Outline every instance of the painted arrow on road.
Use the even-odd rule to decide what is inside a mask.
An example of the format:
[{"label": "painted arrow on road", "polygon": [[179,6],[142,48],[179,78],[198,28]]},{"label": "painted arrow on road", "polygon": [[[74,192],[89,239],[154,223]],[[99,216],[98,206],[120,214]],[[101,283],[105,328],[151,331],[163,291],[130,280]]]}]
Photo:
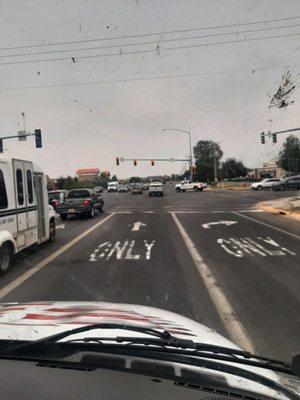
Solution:
[{"label": "painted arrow on road", "polygon": [[202,224],[202,227],[206,229],[210,229],[211,226],[220,225],[224,225],[229,226],[237,223],[237,221],[228,221],[220,220],[222,221],[217,221],[204,224]]},{"label": "painted arrow on road", "polygon": [[132,231],[139,231],[141,226],[147,226],[147,225],[139,221],[137,222],[135,222],[133,226]]}]

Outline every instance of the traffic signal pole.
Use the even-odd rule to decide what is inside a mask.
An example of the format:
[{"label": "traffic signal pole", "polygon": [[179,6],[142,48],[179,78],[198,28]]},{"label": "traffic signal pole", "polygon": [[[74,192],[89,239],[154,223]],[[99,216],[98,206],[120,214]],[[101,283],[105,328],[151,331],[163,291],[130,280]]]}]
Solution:
[{"label": "traffic signal pole", "polygon": [[289,129],[280,131],[276,131],[274,132],[268,131],[267,133],[263,132],[261,132],[261,143],[264,144],[265,144],[265,138],[267,134],[270,138],[272,135],[272,139],[273,143],[277,143],[277,136],[278,134],[287,133],[298,131],[300,131],[300,128],[292,128],[294,129]]},{"label": "traffic signal pole", "polygon": [[26,137],[31,136],[35,136],[36,142],[36,148],[40,148],[42,147],[42,143],[41,130],[36,128],[34,133],[26,133],[26,131],[20,131],[18,135],[14,135],[10,136],[0,137],[0,153],[3,153],[3,140],[10,139],[18,138],[20,140],[26,140]]}]

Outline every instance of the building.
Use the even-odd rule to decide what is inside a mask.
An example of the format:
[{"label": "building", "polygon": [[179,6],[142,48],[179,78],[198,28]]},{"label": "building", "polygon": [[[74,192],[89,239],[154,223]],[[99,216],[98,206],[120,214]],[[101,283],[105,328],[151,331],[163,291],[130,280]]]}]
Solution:
[{"label": "building", "polygon": [[99,168],[88,168],[84,169],[78,169],[76,172],[76,176],[80,182],[92,182],[97,178],[99,177],[100,172]]},{"label": "building", "polygon": [[283,177],[287,172],[279,166],[279,164],[277,160],[272,159],[268,161],[264,163],[263,162],[263,167],[259,168],[256,168],[248,172],[248,176],[252,179],[261,179],[274,177],[279,178]]}]

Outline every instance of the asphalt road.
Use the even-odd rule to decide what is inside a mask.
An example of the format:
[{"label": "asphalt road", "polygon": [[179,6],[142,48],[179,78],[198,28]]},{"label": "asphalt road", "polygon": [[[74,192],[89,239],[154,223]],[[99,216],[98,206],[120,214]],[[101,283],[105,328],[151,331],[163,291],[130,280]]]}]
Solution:
[{"label": "asphalt road", "polygon": [[92,219],[70,219],[63,222],[58,218],[57,240],[23,252],[15,258],[11,271],[0,279],[0,298],[2,302],[18,302],[56,300],[92,300],[140,304],[163,308],[189,317],[206,325],[241,345],[252,348],[258,353],[286,360],[300,352],[300,261],[300,223],[287,217],[270,215],[256,210],[255,204],[260,201],[283,196],[276,192],[252,192],[212,191],[193,193],[175,193],[172,185],[166,185],[165,197],[149,197],[147,193],[133,196],[128,194],[104,193],[105,213]]}]

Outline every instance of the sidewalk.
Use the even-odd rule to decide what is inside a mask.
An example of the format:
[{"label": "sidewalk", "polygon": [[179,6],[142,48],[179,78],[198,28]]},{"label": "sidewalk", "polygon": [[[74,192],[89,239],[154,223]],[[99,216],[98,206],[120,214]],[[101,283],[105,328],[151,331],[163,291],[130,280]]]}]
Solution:
[{"label": "sidewalk", "polygon": [[300,195],[293,197],[287,197],[274,200],[270,200],[258,203],[257,208],[270,213],[275,214],[285,215],[300,221]]}]

